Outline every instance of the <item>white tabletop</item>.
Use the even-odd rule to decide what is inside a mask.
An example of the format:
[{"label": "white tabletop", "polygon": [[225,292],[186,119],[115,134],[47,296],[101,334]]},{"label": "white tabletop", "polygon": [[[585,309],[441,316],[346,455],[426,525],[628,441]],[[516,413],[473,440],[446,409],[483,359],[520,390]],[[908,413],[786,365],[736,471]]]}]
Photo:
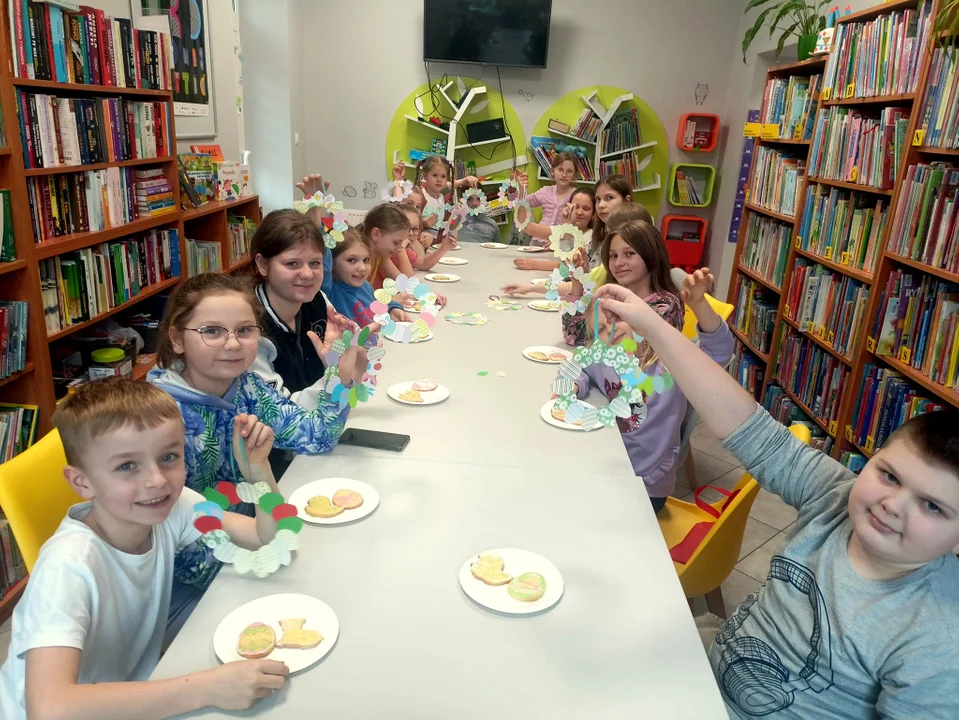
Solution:
[{"label": "white tabletop", "polygon": [[[294,563],[266,580],[242,576],[226,565],[154,672],[157,679],[215,667],[212,632],[226,613],[251,600],[271,593],[298,592],[316,596],[331,606],[341,621],[338,644],[322,662],[292,678],[285,689],[243,713],[199,712],[191,717],[467,718],[513,717],[544,718],[726,718],[724,706],[641,481],[634,477],[616,430],[581,433],[552,428],[537,416],[556,368],[527,361],[519,352],[529,344],[560,344],[559,315],[533,311],[505,312],[486,308],[485,301],[505,280],[537,274],[514,271],[510,262],[521,253],[469,246],[455,255],[471,262],[454,270],[464,281],[434,288],[449,296],[452,311],[482,312],[491,319],[485,327],[461,327],[438,321],[434,341],[412,346],[388,344],[378,396],[353,412],[349,426],[411,434],[412,442],[402,455],[341,446],[328,456],[297,458],[280,482],[285,495],[311,480],[330,476],[353,477],[377,487],[382,503],[371,516],[355,524],[327,527],[305,526]],[[497,615],[473,603],[460,589],[456,573],[469,556],[496,547],[518,547],[550,558],[564,577],[565,595],[551,611],[521,618]],[[432,377],[451,389],[451,399],[435,407],[408,407],[391,402],[384,391],[392,382]]]}]

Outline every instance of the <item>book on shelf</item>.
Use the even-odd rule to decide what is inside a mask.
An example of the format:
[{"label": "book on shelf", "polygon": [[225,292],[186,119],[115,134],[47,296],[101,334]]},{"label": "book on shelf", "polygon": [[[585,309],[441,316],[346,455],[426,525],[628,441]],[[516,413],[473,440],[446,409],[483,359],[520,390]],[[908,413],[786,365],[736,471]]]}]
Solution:
[{"label": "book on shelf", "polygon": [[631,152],[616,157],[615,159],[608,159],[600,160],[599,167],[599,177],[606,177],[616,174],[621,174],[629,178],[631,188],[639,188],[643,186],[638,160],[635,152]]},{"label": "book on shelf", "polygon": [[179,154],[179,161],[182,165],[187,176],[191,182],[202,204],[209,202],[215,198],[215,165],[210,155],[191,153]]},{"label": "book on shelf", "polygon": [[874,195],[817,184],[808,184],[798,236],[801,249],[854,269],[872,273],[880,254],[880,245],[888,214],[888,200]]},{"label": "book on shelf", "polygon": [[166,179],[163,170],[159,168],[147,170],[139,170],[134,173],[138,213],[140,217],[153,217],[174,212],[176,211],[173,191]]},{"label": "book on shelf", "polygon": [[28,325],[28,303],[24,301],[0,301],[0,380],[25,369],[26,361]]},{"label": "book on shelf", "polygon": [[23,452],[33,444],[36,430],[38,410],[37,406],[0,402],[0,462],[4,462]]},{"label": "book on shelf", "polygon": [[132,168],[126,167],[111,167],[102,170],[27,178],[27,190],[35,242],[39,243],[49,239],[80,232],[93,232],[130,223],[139,217],[135,197]]},{"label": "book on shelf", "polygon": [[144,288],[180,275],[180,257],[177,230],[155,229],[144,233],[86,248],[39,261],[41,285],[45,322],[48,334],[53,334],[72,325],[84,322],[132,299]]},{"label": "book on shelf", "polygon": [[173,55],[172,42],[168,33],[134,27],[130,19],[108,17],[102,10],[83,5],[69,5],[71,12],[54,3],[10,0],[12,68],[16,77],[59,82],[157,90],[169,90],[171,86],[170,75]]},{"label": "book on shelf", "polygon": [[929,71],[927,88],[921,111],[918,129],[922,144],[931,147],[954,149],[959,148],[959,73],[957,69],[959,58],[952,48],[935,47]]},{"label": "book on shelf", "polygon": [[616,113],[612,118],[603,132],[601,147],[604,154],[622,151],[635,147],[643,143],[641,130],[638,118],[638,111],[634,108],[629,108]]},{"label": "book on shelf", "polygon": [[[556,147],[558,143],[553,137],[541,137],[535,136],[530,138],[530,147],[544,175],[548,178],[552,178],[552,163],[558,152]],[[585,156],[576,155],[576,162],[577,180],[594,181],[592,165]]]},{"label": "book on shelf", "polygon": [[761,285],[748,277],[740,277],[736,307],[733,318],[733,324],[760,352],[767,353],[771,347],[775,326],[775,318],[779,302]]},{"label": "book on shelf", "polygon": [[888,241],[888,251],[951,272],[959,272],[959,225],[957,221],[957,202],[959,198],[959,171],[942,163],[911,165],[906,172]]},{"label": "book on shelf", "polygon": [[556,119],[549,119],[547,127],[549,130],[564,134],[571,134],[571,128],[568,124]]},{"label": "book on shelf", "polygon": [[215,163],[215,177],[216,199],[220,201],[235,201],[241,197],[253,195],[250,185],[250,173],[249,166],[241,163],[225,161]]},{"label": "book on shelf", "polygon": [[6,595],[9,590],[27,576],[26,564],[18,547],[7,519],[0,513],[0,598]]},{"label": "book on shelf", "polygon": [[734,353],[728,371],[730,375],[736,379],[738,383],[758,400],[761,394],[765,373],[765,364],[754,355],[737,339],[734,345]]},{"label": "book on shelf", "polygon": [[249,254],[251,241],[256,231],[257,225],[252,219],[244,217],[237,217],[229,215],[227,219],[227,230],[230,237],[230,261],[231,265],[237,262],[242,258]]},{"label": "book on shelf", "polygon": [[755,149],[753,177],[749,189],[748,201],[775,212],[791,216],[795,215],[798,196],[805,173],[805,160],[791,153],[768,146],[761,145]]},{"label": "book on shelf", "polygon": [[816,98],[821,82],[822,76],[818,74],[811,76],[793,76],[786,78],[773,78],[768,81],[765,90],[762,113],[760,122],[765,125],[777,125],[779,129],[779,139],[811,140],[814,122],[810,121],[816,106]]},{"label": "book on shelf", "polygon": [[838,24],[836,28],[831,50],[824,71],[824,90],[828,91],[829,99],[865,98],[910,93],[916,90],[931,27],[932,2],[920,2],[919,7],[893,11],[871,20]]},{"label": "book on shelf", "polygon": [[814,334],[846,358],[853,358],[855,343],[865,320],[870,289],[861,282],[802,258],[797,258],[790,281],[786,304],[789,318],[798,324],[801,331]]},{"label": "book on shelf", "polygon": [[21,145],[26,169],[66,167],[169,156],[171,148],[170,103],[132,101],[121,98],[71,98],[16,90],[16,96],[20,120]]},{"label": "book on shelf", "polygon": [[888,107],[871,113],[842,107],[824,107],[818,112],[809,162],[810,174],[814,177],[857,184],[880,189],[890,189],[894,186],[898,171],[907,143],[906,132],[910,117],[908,109]]},{"label": "book on shelf", "polygon": [[192,153],[210,155],[212,160],[215,162],[223,162],[225,159],[221,146],[218,144],[213,144],[211,145],[191,145],[190,149]]},{"label": "book on shelf", "polygon": [[755,213],[749,215],[743,241],[740,261],[743,266],[754,271],[767,281],[780,288],[783,286],[789,248],[791,243],[793,226],[782,221]]},{"label": "book on shelf", "polygon": [[582,112],[580,117],[570,134],[589,142],[596,142],[599,131],[602,123],[599,117],[590,109],[586,108]]},{"label": "book on shelf", "polygon": [[177,156],[177,173],[181,194],[181,208],[188,209],[187,202],[191,208],[199,208],[203,203],[199,193],[194,185],[193,181],[187,173],[181,158]]},{"label": "book on shelf", "polygon": [[959,389],[959,339],[956,334],[959,323],[959,285],[940,280],[933,276],[902,270],[892,270],[883,291],[880,312],[873,326],[873,337],[877,339],[877,354],[894,357],[937,383],[953,389]]},{"label": "book on shelf", "polygon": [[783,387],[789,390],[822,422],[827,424],[838,419],[843,392],[849,379],[849,368],[839,360],[815,344],[806,336],[785,325],[776,363],[776,378]]},{"label": "book on shelf", "polygon": [[678,198],[683,205],[703,205],[703,200],[696,182],[694,178],[686,172],[680,171],[676,171],[675,176],[675,185],[672,195],[673,199]]},{"label": "book on shelf", "polygon": [[765,409],[779,422],[788,427],[795,424],[799,424],[809,428],[811,435],[810,446],[827,454],[831,452],[833,444],[833,439],[823,432],[822,428],[813,422],[797,403],[776,383],[771,383],[767,389],[764,404]]},{"label": "book on shelf", "polygon": [[851,424],[854,439],[857,444],[870,452],[878,451],[892,432],[909,419],[918,415],[945,409],[944,405],[921,394],[899,372],[873,364],[866,364]]},{"label": "book on shelf", "polygon": [[840,464],[846,467],[854,473],[858,475],[865,466],[867,462],[867,457],[857,451],[847,451],[849,450],[841,452],[839,460]]},{"label": "book on shelf", "polygon": [[12,213],[10,190],[0,190],[0,262],[11,262],[16,260],[16,252]]},{"label": "book on shelf", "polygon": [[191,240],[187,238],[188,272],[190,277],[204,273],[223,271],[219,242]]}]

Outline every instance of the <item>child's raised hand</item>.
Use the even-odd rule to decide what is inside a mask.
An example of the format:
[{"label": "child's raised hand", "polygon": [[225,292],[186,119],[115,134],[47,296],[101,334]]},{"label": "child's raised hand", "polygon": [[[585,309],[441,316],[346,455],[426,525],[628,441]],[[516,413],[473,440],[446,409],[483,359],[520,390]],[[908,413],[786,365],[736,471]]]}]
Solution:
[{"label": "child's raised hand", "polygon": [[476,176],[468,175],[463,178],[462,182],[467,185],[471,188],[477,188],[479,184],[479,180]]},{"label": "child's raised hand", "polygon": [[258,474],[258,466],[268,465],[269,454],[273,446],[274,432],[271,428],[258,420],[256,415],[241,413],[234,418],[233,447],[234,457],[242,475],[248,479],[254,479]]},{"label": "child's raised hand", "polygon": [[243,710],[249,708],[258,699],[269,696],[275,691],[284,687],[289,670],[285,663],[266,659],[257,659],[226,663],[208,672],[207,704],[225,710]]},{"label": "child's raised hand", "polygon": [[572,263],[577,267],[588,273],[590,271],[588,254],[584,248],[578,248],[574,253],[572,257]]},{"label": "child's raised hand", "polygon": [[406,169],[404,163],[400,161],[395,163],[392,168],[392,176],[393,180],[398,182],[403,180],[405,176],[405,171]]},{"label": "child's raised hand", "polygon": [[421,222],[422,226],[426,228],[433,228],[437,224],[438,220],[438,216],[435,214],[430,214],[429,216],[422,219]]},{"label": "child's raised hand", "polygon": [[568,221],[572,215],[574,208],[572,203],[566,203],[563,207],[561,212],[563,219]]},{"label": "child's raised hand", "polygon": [[681,299],[686,303],[693,305],[701,304],[704,300],[704,296],[712,286],[715,280],[714,276],[707,266],[685,276],[681,293]]},{"label": "child's raised hand", "polygon": [[311,197],[318,192],[327,193],[331,184],[324,181],[322,176],[318,174],[311,174],[306,176],[300,181],[295,183],[295,187],[301,190],[305,198]]},{"label": "child's raised hand", "polygon": [[651,325],[657,321],[663,322],[657,312],[649,306],[646,302],[631,291],[622,286],[610,283],[602,286],[596,292],[595,299],[600,302],[600,309],[611,323],[624,322],[641,333],[645,332]]},{"label": "child's raised hand", "polygon": [[510,176],[512,180],[516,181],[521,185],[528,184],[528,174],[521,170],[517,169],[512,171]]}]

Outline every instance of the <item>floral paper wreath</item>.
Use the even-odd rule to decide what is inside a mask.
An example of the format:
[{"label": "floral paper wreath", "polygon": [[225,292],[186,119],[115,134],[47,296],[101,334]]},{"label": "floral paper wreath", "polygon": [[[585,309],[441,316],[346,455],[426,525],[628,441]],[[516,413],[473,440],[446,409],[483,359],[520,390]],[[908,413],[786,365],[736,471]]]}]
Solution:
[{"label": "floral paper wreath", "polygon": [[[553,270],[552,274],[547,278],[545,286],[546,290],[545,299],[553,301],[559,300],[562,312],[571,316],[585,312],[596,288],[596,284],[582,268],[566,263],[560,263],[560,267]],[[574,279],[582,284],[585,293],[579,298],[567,295],[560,295],[559,287],[562,282],[570,282]]]},{"label": "floral paper wreath", "polygon": [[555,226],[549,238],[550,248],[556,257],[562,261],[571,261],[576,251],[586,246],[586,239],[584,233],[573,224],[567,223],[557,226]]},{"label": "floral paper wreath", "polygon": [[[243,574],[251,571],[258,577],[263,578],[276,572],[279,568],[291,564],[292,552],[298,548],[297,536],[303,525],[296,507],[285,502],[281,494],[272,492],[269,485],[263,481],[253,484],[242,482],[235,485],[224,481],[204,491],[205,500],[194,505],[194,527],[202,533],[201,540],[205,545],[213,550],[214,557],[221,562],[232,563],[238,573]],[[222,521],[223,513],[241,502],[257,502],[260,509],[271,514],[276,523],[276,535],[269,543],[256,550],[250,550],[237,546],[223,528]]]},{"label": "floral paper wreath", "polygon": [[[467,213],[471,216],[477,216],[481,214],[488,214],[489,208],[485,193],[481,190],[477,188],[469,188],[463,192],[460,202],[467,210]],[[469,206],[469,199],[473,197],[479,198],[480,202],[476,207]]]},{"label": "floral paper wreath", "polygon": [[[517,180],[509,179],[503,182],[499,189],[498,196],[501,201],[509,208],[513,208],[516,203],[522,199],[520,196],[521,188],[520,184]],[[513,193],[510,192],[512,189]]]},{"label": "floral paper wreath", "polygon": [[[644,394],[664,393],[672,388],[675,382],[666,370],[661,375],[651,376],[643,371],[635,355],[638,345],[634,338],[628,337],[613,347],[598,339],[599,315],[599,301],[594,306],[594,341],[591,346],[577,348],[572,360],[564,360],[559,367],[559,376],[550,387],[557,396],[554,407],[566,411],[566,421],[572,423],[580,422],[585,430],[601,427],[612,427],[617,417],[626,419],[632,416],[631,404],[644,404]],[[587,410],[576,401],[574,385],[585,368],[599,363],[613,369],[620,377],[621,387],[617,396],[605,407]],[[615,333],[615,325],[610,334]]]},{"label": "floral paper wreath", "polygon": [[454,207],[450,203],[445,203],[441,206],[433,205],[425,207],[422,219],[425,220],[431,217],[436,217],[437,221],[435,225],[435,229],[444,229],[444,224],[448,215]]},{"label": "floral paper wreath", "polygon": [[[438,308],[436,304],[436,295],[430,292],[428,286],[415,277],[408,277],[402,274],[395,279],[384,279],[383,287],[374,293],[375,300],[370,307],[374,314],[374,322],[381,324],[383,335],[394,341],[402,343],[410,343],[427,337],[435,323]],[[411,323],[400,326],[390,317],[388,305],[398,293],[408,293],[421,302],[420,318]]]},{"label": "floral paper wreath", "polygon": [[380,347],[369,347],[367,351],[368,355],[368,366],[360,383],[348,388],[343,385],[340,379],[338,363],[343,355],[350,347],[367,346],[372,336],[368,326],[356,331],[345,331],[340,338],[333,342],[331,351],[325,356],[328,366],[324,376],[326,391],[334,402],[338,403],[341,410],[348,405],[354,409],[359,402],[367,402],[375,393],[377,376],[382,367],[381,360],[386,351]]},{"label": "floral paper wreath", "polygon": [[478,326],[488,324],[488,318],[480,313],[466,312],[454,312],[446,314],[445,319],[449,322],[455,325]]},{"label": "floral paper wreath", "polygon": [[[409,181],[404,179],[402,180],[394,180],[387,184],[383,189],[381,195],[382,200],[394,203],[401,202],[410,196],[413,190],[413,184]],[[403,192],[399,195],[395,196],[391,192],[396,188],[401,188]]]},{"label": "floral paper wreath", "polygon": [[[526,198],[517,199],[513,204],[514,218],[514,224],[517,230],[522,232],[532,220],[532,208]],[[522,213],[523,218],[519,217]],[[524,209],[523,213],[519,212]]]},{"label": "floral paper wreath", "polygon": [[468,208],[459,202],[456,206],[446,206],[449,208],[448,213],[438,226],[445,231],[449,235],[453,235],[460,229],[468,213]]}]

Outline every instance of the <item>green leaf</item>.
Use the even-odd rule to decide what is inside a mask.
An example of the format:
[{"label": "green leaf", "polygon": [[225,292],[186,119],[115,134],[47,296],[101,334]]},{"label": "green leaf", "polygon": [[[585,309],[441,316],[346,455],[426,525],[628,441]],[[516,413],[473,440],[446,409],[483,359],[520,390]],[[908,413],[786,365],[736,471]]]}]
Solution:
[{"label": "green leaf", "polygon": [[784,45],[786,41],[795,31],[799,23],[795,23],[788,29],[784,30],[778,41],[776,52],[776,58],[778,59],[783,49]]},{"label": "green leaf", "polygon": [[779,23],[783,21],[786,15],[798,9],[801,9],[805,7],[805,2],[802,0],[790,0],[783,3],[779,10],[779,11],[769,28],[769,38],[771,39],[774,33],[778,28]]},{"label": "green leaf", "polygon": [[743,14],[747,13],[752,9],[759,7],[765,4],[771,0],[751,0],[747,5],[745,9]]},{"label": "green leaf", "polygon": [[744,37],[742,46],[743,56],[743,62],[746,63],[746,53],[753,40],[763,26],[767,17],[775,8],[766,8],[758,17],[754,24],[746,33]]}]

